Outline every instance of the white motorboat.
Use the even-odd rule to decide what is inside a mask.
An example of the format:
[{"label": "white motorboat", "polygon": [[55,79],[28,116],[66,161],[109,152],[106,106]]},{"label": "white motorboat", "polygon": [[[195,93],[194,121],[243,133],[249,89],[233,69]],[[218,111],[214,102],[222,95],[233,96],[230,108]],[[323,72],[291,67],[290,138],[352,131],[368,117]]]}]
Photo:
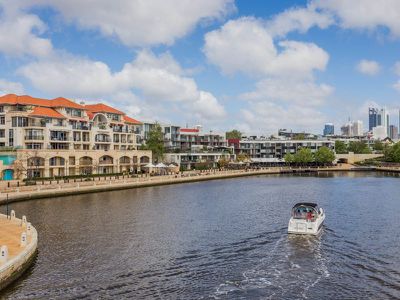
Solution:
[{"label": "white motorboat", "polygon": [[314,203],[308,203],[305,202],[301,203],[297,203],[292,209],[291,217],[289,222],[288,229],[288,233],[299,234],[307,234],[316,235],[321,229],[325,218],[325,214],[322,208],[318,208],[318,205]]}]

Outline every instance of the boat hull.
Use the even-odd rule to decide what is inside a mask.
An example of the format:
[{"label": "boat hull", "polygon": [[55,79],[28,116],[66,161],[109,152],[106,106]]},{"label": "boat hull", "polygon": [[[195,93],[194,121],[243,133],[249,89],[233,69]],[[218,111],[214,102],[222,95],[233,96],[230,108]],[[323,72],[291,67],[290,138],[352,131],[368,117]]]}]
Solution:
[{"label": "boat hull", "polygon": [[300,234],[313,235],[317,235],[320,231],[322,228],[325,217],[325,215],[321,215],[323,216],[319,216],[316,220],[312,222],[307,220],[301,219],[295,219],[292,217],[289,222],[288,229],[288,233],[291,234]]}]

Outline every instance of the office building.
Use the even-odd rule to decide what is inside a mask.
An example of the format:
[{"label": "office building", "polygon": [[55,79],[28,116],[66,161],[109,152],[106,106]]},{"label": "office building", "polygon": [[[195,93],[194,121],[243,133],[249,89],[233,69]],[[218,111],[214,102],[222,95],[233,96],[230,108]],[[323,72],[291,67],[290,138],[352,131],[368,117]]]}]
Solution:
[{"label": "office building", "polygon": [[325,136],[334,135],[334,125],[331,123],[326,123],[324,127],[323,134]]}]

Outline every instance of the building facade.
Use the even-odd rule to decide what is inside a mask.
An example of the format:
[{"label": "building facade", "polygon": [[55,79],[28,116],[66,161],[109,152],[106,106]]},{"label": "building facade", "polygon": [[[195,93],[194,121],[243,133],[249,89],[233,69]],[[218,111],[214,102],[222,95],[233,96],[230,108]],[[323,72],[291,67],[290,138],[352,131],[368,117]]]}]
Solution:
[{"label": "building facade", "polygon": [[[224,134],[216,133],[212,131],[206,132],[202,132],[202,126],[199,125],[193,128],[185,128],[180,126],[167,124],[159,124],[162,130],[164,138],[164,145],[167,151],[171,152],[178,151],[184,152],[196,149],[211,149],[228,147],[228,144]],[[140,141],[145,144],[150,131],[154,128],[157,123],[151,122],[144,122],[143,124]]]},{"label": "building facade", "polygon": [[394,125],[390,125],[389,130],[389,138],[392,140],[397,140],[399,138],[398,135],[398,127]]},{"label": "building facade", "polygon": [[341,134],[344,136],[350,137],[363,136],[363,122],[359,120],[355,121],[350,121],[341,127]]},{"label": "building facade", "polygon": [[[145,163],[151,160],[151,151],[137,151],[137,140],[136,136],[140,131],[142,124],[119,110],[103,104],[88,105],[80,104],[65,98],[58,98],[50,100],[10,94],[0,97],[0,148],[12,151],[19,166],[19,172],[25,175],[17,176],[35,177],[62,176],[92,173],[116,173],[122,171],[139,170],[141,162]],[[10,173],[11,167],[7,166],[7,172]],[[3,174],[6,170],[3,163]]]},{"label": "building facade", "polygon": [[316,152],[320,148],[324,146],[329,148],[334,151],[335,149],[335,142],[328,140],[272,140],[255,138],[255,139],[240,140],[240,152],[246,154],[249,158],[253,158],[257,159],[259,158],[272,159],[272,158],[279,159],[283,159],[286,154],[289,153],[293,154],[297,152],[300,148],[309,148],[312,152]]},{"label": "building facade", "polygon": [[229,162],[235,160],[235,154],[231,154],[231,153],[227,151],[223,151],[219,152],[209,151],[211,152],[198,152],[176,153],[169,153],[165,154],[165,162],[172,163],[176,164],[184,169],[190,170],[201,164],[205,167],[214,168],[218,166],[218,162],[222,160]]},{"label": "building facade", "polygon": [[323,134],[325,136],[329,136],[334,135],[334,125],[331,123],[326,123],[324,127]]}]

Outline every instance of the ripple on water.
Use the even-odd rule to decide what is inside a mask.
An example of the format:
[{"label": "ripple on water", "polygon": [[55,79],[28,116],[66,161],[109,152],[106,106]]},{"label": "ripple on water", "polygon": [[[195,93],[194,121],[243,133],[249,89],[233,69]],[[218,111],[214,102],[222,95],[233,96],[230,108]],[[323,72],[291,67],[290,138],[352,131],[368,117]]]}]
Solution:
[{"label": "ripple on water", "polygon": [[[26,214],[39,233],[39,253],[35,264],[28,274],[1,294],[0,298],[21,299],[120,299],[127,298],[150,299],[389,299],[400,298],[400,225],[399,178],[377,177],[358,173],[320,178],[312,176],[263,176],[111,192],[24,202],[11,204],[18,214]],[[322,234],[315,237],[287,235],[287,224],[290,210],[293,204],[304,199],[317,202],[325,209],[327,216]]]}]

